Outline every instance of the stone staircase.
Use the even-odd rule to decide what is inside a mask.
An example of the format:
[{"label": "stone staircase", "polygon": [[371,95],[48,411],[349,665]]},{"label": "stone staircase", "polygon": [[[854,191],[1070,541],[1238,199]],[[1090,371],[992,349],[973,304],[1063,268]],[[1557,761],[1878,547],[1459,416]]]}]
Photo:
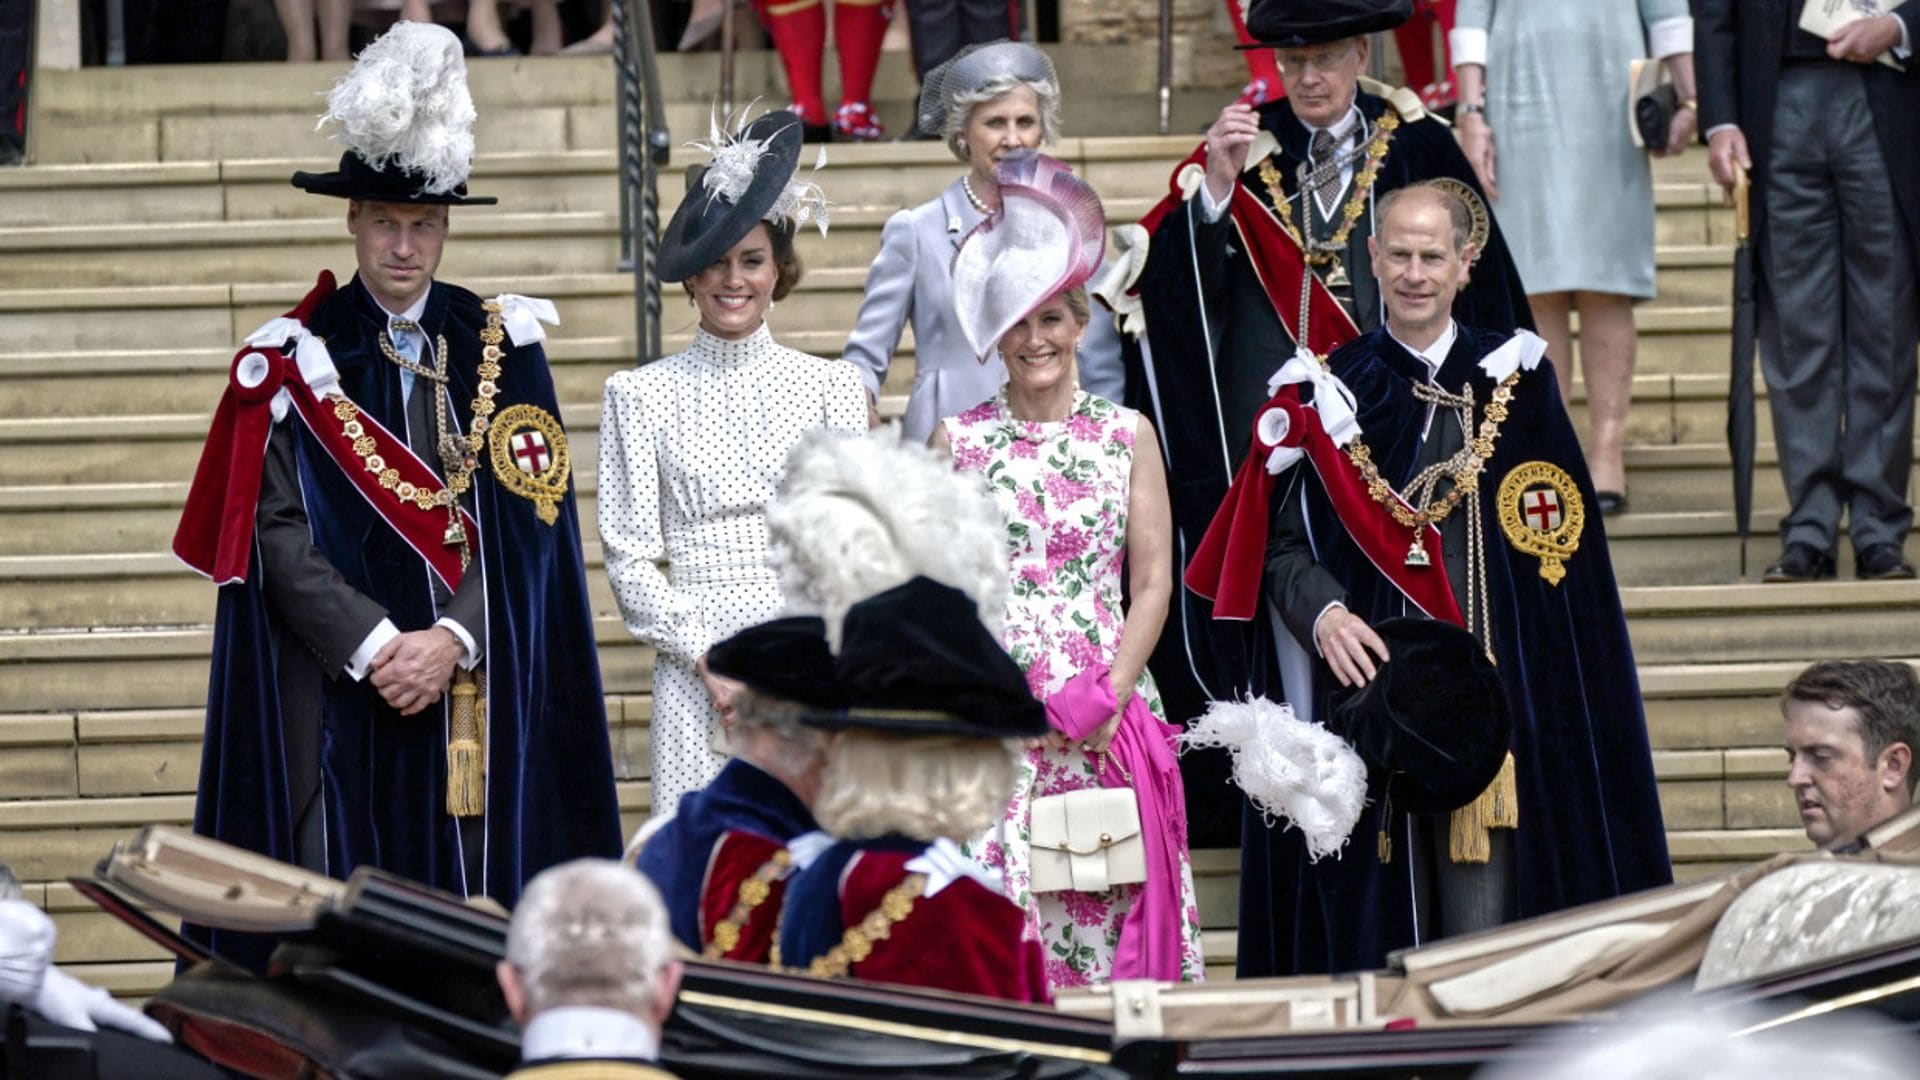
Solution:
[{"label": "stone staircase", "polygon": [[[236,340],[303,294],[319,267],[352,270],[341,204],[300,194],[285,183],[293,169],[326,166],[336,152],[307,130],[334,69],[318,66],[43,73],[38,166],[0,173],[0,502],[0,852],[60,923],[59,960],[84,977],[136,997],[167,978],[162,954],[83,902],[66,884],[141,823],[189,821],[198,764],[214,591],[165,553]],[[1630,430],[1633,513],[1607,523],[1637,654],[1676,873],[1688,878],[1805,844],[1784,787],[1775,697],[1808,659],[1866,654],[1920,656],[1920,585],[1739,585],[1724,432],[1731,222],[1696,155],[1657,169],[1661,297],[1637,310],[1642,339]],[[507,289],[556,299],[564,319],[548,349],[576,456],[581,515],[592,522],[600,384],[634,359],[631,277],[619,272],[609,73],[596,61],[476,62],[482,148],[472,188],[502,196],[502,207],[458,210],[443,276],[486,293]],[[922,143],[836,148],[821,180],[837,204],[831,236],[800,239],[808,277],[773,319],[782,342],[828,356],[840,350],[886,215],[935,191],[957,172],[943,146]],[[1056,149],[1099,187],[1116,222],[1144,213],[1196,136],[1126,136],[1150,127],[1151,51],[1110,46],[1058,53],[1068,97],[1068,140]],[[623,812],[631,829],[646,815],[650,653],[622,629],[592,541],[586,550]],[[1210,955],[1231,970],[1237,852],[1195,852]],[[1753,566],[1767,561],[1782,500],[1763,397]],[[671,57],[676,144],[703,129],[712,73]],[[1180,130],[1196,131],[1226,90],[1181,94]],[[912,376],[910,340],[890,375],[882,411],[896,413]],[[689,338],[694,316],[668,291],[665,340],[671,350]],[[742,98],[775,90],[762,58],[745,57]],[[881,80],[882,113],[902,117],[908,88],[897,71]],[[678,198],[679,159],[661,194],[668,207]]]}]

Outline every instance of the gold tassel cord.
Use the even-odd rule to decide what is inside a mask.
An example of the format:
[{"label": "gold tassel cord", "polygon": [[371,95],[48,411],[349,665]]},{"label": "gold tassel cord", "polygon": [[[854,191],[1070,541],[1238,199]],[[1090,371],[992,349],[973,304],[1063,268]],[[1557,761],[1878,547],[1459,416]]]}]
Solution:
[{"label": "gold tassel cord", "polygon": [[451,690],[451,721],[447,752],[446,812],[455,817],[476,817],[485,814],[485,700],[474,672],[457,668]]},{"label": "gold tassel cord", "polygon": [[1518,823],[1517,786],[1515,764],[1512,754],[1508,752],[1493,782],[1470,803],[1453,811],[1451,816],[1449,854],[1452,862],[1485,864],[1490,860],[1491,850],[1489,830],[1493,828],[1515,829]]}]

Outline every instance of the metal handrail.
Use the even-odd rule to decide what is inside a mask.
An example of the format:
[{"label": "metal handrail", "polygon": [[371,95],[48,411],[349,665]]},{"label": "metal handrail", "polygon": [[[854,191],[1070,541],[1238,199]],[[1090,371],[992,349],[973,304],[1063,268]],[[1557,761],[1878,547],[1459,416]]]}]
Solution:
[{"label": "metal handrail", "polygon": [[671,143],[660,86],[658,59],[653,40],[651,15],[645,0],[615,0],[612,5],[617,96],[620,234],[620,270],[635,274],[636,351],[642,364],[661,356],[661,294],[656,268],[659,232],[658,175],[668,164]]}]

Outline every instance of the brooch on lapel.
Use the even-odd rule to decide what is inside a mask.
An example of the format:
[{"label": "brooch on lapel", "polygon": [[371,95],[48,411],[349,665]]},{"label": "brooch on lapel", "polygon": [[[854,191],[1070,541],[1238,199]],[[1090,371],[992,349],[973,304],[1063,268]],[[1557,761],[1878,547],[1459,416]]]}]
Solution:
[{"label": "brooch on lapel", "polygon": [[488,434],[494,475],[511,493],[535,502],[537,515],[544,524],[552,525],[557,521],[559,501],[565,497],[570,469],[570,452],[563,429],[553,416],[536,406],[519,404],[504,409],[495,417]]},{"label": "brooch on lapel", "polygon": [[1556,587],[1565,576],[1564,562],[1577,551],[1586,513],[1577,485],[1566,471],[1545,461],[1532,461],[1518,465],[1508,473],[1499,486],[1496,499],[1501,527],[1509,543],[1518,551],[1541,559],[1540,576]]}]

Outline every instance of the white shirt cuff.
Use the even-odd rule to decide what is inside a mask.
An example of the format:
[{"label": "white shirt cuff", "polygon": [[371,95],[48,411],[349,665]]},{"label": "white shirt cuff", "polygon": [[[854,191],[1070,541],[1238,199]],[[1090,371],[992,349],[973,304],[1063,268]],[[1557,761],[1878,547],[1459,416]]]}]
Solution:
[{"label": "white shirt cuff", "polygon": [[470,670],[477,666],[482,658],[480,649],[471,633],[460,623],[448,617],[442,617],[436,621],[435,625],[448,629],[462,644],[464,652],[457,662],[463,669]]},{"label": "white shirt cuff", "polygon": [[1327,604],[1316,617],[1312,625],[1312,636],[1315,655],[1323,657],[1318,641],[1318,628],[1319,624],[1329,612],[1336,608],[1347,610],[1345,603],[1339,599]]},{"label": "white shirt cuff", "polygon": [[1448,45],[1452,64],[1456,68],[1470,64],[1483,66],[1487,65],[1488,49],[1488,34],[1484,28],[1463,28],[1457,27],[1448,33]]},{"label": "white shirt cuff", "polygon": [[1893,49],[1896,59],[1904,61],[1909,59],[1912,54],[1912,46],[1909,28],[1906,20],[1897,15],[1893,15],[1900,28],[1900,43]]},{"label": "white shirt cuff", "polygon": [[1205,221],[1210,224],[1219,221],[1231,201],[1232,193],[1230,189],[1226,201],[1216,204],[1211,194],[1210,186],[1203,181],[1199,190],[1199,197]]},{"label": "white shirt cuff", "polygon": [[400,632],[390,619],[383,619],[367,636],[348,660],[345,668],[346,674],[356,681],[362,681],[366,676],[372,660],[387,643],[398,636]]},{"label": "white shirt cuff", "polygon": [[1708,128],[1703,134],[1704,139],[1710,141],[1714,135],[1722,131],[1729,130],[1739,130],[1738,124],[1719,124]]},{"label": "white shirt cuff", "polygon": [[1650,55],[1655,59],[1663,59],[1677,55],[1688,54],[1693,51],[1693,19],[1688,16],[1677,16],[1654,21],[1648,26],[1647,31]]}]

